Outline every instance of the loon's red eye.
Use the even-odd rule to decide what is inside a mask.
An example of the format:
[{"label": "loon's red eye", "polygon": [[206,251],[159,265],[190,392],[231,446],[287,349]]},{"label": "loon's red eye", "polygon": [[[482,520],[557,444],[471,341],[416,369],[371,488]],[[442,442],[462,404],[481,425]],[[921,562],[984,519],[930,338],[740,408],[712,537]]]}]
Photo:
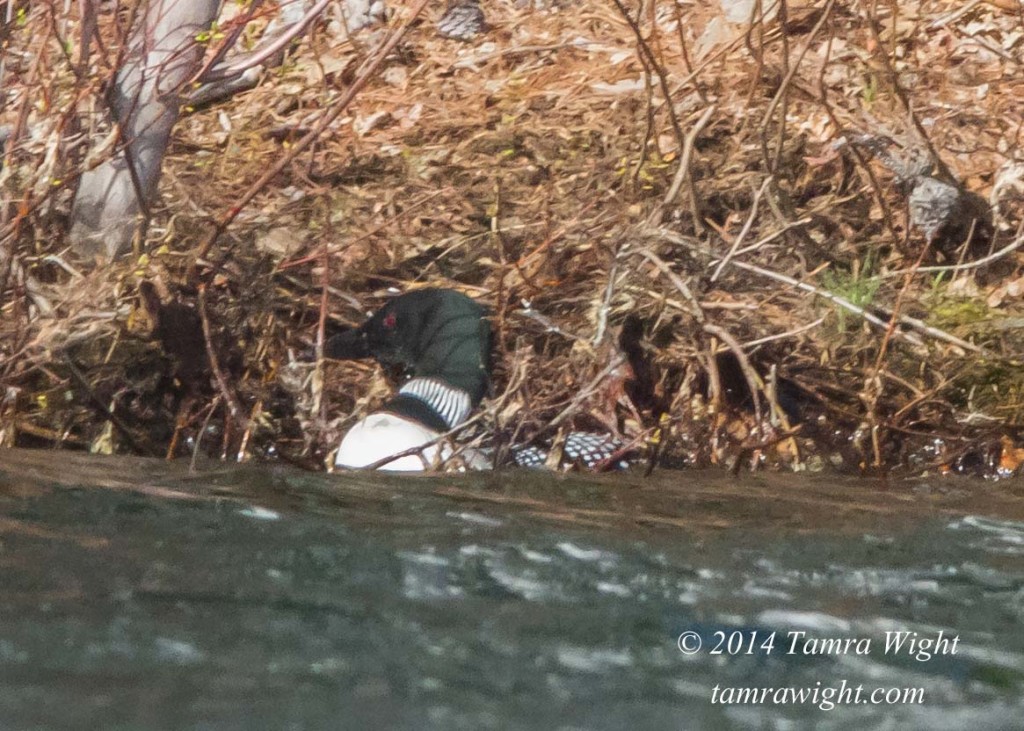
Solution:
[{"label": "loon's red eye", "polygon": [[385,329],[393,329],[396,325],[396,316],[393,312],[387,314],[384,319],[382,324]]}]

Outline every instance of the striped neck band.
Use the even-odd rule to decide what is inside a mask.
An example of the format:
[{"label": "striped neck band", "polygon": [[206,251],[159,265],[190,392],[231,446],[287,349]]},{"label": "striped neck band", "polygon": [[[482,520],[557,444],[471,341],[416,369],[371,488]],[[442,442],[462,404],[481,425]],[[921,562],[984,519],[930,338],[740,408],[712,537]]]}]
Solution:
[{"label": "striped neck band", "polygon": [[472,408],[470,395],[464,390],[450,386],[434,378],[421,377],[410,380],[399,389],[400,394],[411,396],[423,402],[433,409],[450,428],[454,428],[466,420]]}]

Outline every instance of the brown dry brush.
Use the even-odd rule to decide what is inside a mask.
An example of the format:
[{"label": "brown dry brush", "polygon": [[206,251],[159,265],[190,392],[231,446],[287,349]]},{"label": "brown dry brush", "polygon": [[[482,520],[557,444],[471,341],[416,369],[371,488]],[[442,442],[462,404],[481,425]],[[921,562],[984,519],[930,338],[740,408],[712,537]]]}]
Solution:
[{"label": "brown dry brush", "polygon": [[[371,364],[297,363],[331,328],[358,323],[393,288],[456,286],[490,305],[497,334],[495,390],[481,418],[505,442],[558,438],[569,428],[611,430],[636,446],[652,465],[924,470],[950,467],[990,474],[1016,469],[1021,417],[1021,170],[1019,162],[1020,13],[998,4],[782,2],[777,11],[757,2],[744,23],[728,24],[717,5],[584,0],[570,8],[487,5],[490,34],[471,45],[438,38],[424,21],[397,35],[417,9],[397,7],[387,35],[341,41],[321,22],[256,89],[186,115],[180,123],[145,237],[131,262],[91,271],[64,252],[62,224],[77,174],[90,163],[73,134],[85,123],[102,125],[102,81],[112,75],[127,17],[100,17],[105,51],[85,73],[61,42],[77,21],[41,4],[27,9],[19,29],[6,26],[1,127],[9,130],[0,174],[2,277],[0,443],[163,454],[271,455],[315,465],[349,424],[381,402],[390,384]],[[895,139],[894,154],[927,154],[935,174],[997,204],[990,240],[925,240],[907,207],[908,194],[881,158],[839,140],[866,133]]]}]

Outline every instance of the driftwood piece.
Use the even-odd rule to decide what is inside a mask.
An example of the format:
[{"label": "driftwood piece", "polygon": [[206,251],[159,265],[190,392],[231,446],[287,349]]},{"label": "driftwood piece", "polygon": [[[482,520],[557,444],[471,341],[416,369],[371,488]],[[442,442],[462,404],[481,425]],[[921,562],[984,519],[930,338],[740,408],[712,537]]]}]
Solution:
[{"label": "driftwood piece", "polygon": [[[324,12],[329,4],[327,0],[298,0],[280,5],[280,11],[267,26],[257,47],[250,52],[231,55],[200,76],[202,85],[189,94],[186,102],[193,107],[214,103],[255,87],[266,70],[280,65],[283,61],[286,50],[294,39],[306,31],[312,22]],[[344,19],[344,32],[351,34],[381,19],[384,13],[384,3],[380,0],[345,0],[342,4]]]},{"label": "driftwood piece", "polygon": [[162,162],[181,103],[181,88],[199,68],[203,47],[194,40],[216,17],[220,4],[218,0],[197,0],[193,2],[155,0],[147,5],[143,18],[133,33],[129,50],[112,86],[109,99],[115,123],[119,125],[119,149],[115,155],[82,176],[73,207],[70,240],[77,253],[86,258],[116,259],[129,250],[140,213],[145,215],[159,179]]}]

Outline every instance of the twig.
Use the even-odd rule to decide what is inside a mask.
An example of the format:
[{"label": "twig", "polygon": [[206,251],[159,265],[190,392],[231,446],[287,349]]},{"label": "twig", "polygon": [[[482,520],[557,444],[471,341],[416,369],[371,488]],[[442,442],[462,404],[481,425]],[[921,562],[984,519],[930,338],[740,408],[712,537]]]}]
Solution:
[{"label": "twig", "polygon": [[710,277],[710,282],[715,282],[719,277],[723,268],[728,264],[740,246],[752,227],[756,217],[760,201],[772,180],[772,176],[768,175],[762,182],[761,186],[755,193],[747,219],[739,234],[735,239],[732,246],[726,255],[717,265],[715,270]]},{"label": "twig", "polygon": [[[21,212],[10,222],[10,215],[15,209],[15,205],[0,205],[0,224],[3,228],[0,232],[0,298],[6,290],[7,285],[16,256],[15,245],[24,217]],[[12,170],[14,149],[25,129],[34,98],[33,94],[24,94],[18,112],[15,124],[4,144],[0,161],[0,176]],[[34,60],[26,81],[26,88],[33,88],[37,83],[45,54],[39,52]],[[32,187],[26,189],[25,198],[19,208],[28,209]],[[8,12],[12,5],[9,1]]]},{"label": "twig", "polygon": [[547,425],[548,429],[557,427],[574,412],[577,406],[594,393],[603,380],[623,364],[627,360],[620,354],[615,354],[610,360],[607,366],[582,389],[576,395],[566,407],[553,419]]},{"label": "twig", "polygon": [[744,343],[744,348],[752,348],[766,343],[789,338],[817,327],[823,323],[826,318],[822,317],[805,325],[783,332],[748,341]]},{"label": "twig", "polygon": [[111,411],[107,405],[101,401],[81,371],[69,356],[65,356],[65,362],[72,376],[87,393],[89,402],[98,413],[112,424],[122,435],[136,453],[141,455],[152,456],[156,454],[151,448],[145,447],[138,441],[123,421]]},{"label": "twig", "polygon": [[[765,236],[749,246],[743,248],[733,252],[733,256],[740,256],[749,252],[758,250],[765,245],[787,234],[790,230],[804,226],[811,222],[813,218],[807,217],[793,221],[787,222],[772,233]],[[709,263],[709,266],[717,265],[718,259],[716,258]]]},{"label": "twig", "polygon": [[326,229],[321,248],[322,254],[320,265],[322,269],[320,305],[317,330],[315,375],[313,381],[314,395],[314,405],[321,423],[325,423],[326,419],[325,404],[322,399],[323,381],[323,347],[326,340],[326,325],[327,317],[330,307],[329,293],[330,287],[330,257],[328,251],[328,242],[332,230],[329,212],[325,217],[326,221]]},{"label": "twig", "polygon": [[[210,421],[221,401],[222,395],[217,395],[208,407],[207,414],[195,438],[189,466],[189,472],[194,473],[200,450],[202,439],[206,433]],[[169,453],[166,459],[171,459],[173,455]],[[176,430],[175,436],[178,434]]]},{"label": "twig", "polygon": [[533,309],[528,302],[524,301],[523,308],[513,311],[513,313],[535,321],[544,327],[546,332],[552,332],[568,339],[586,343],[586,339],[576,334],[566,331],[554,323],[546,316]]},{"label": "twig", "polygon": [[452,69],[465,68],[472,64],[481,63],[495,59],[510,56],[549,52],[566,48],[573,48],[585,50],[588,46],[600,44],[581,39],[571,41],[546,45],[533,45],[515,46],[501,50],[491,52],[475,57],[467,57],[453,64]]},{"label": "twig", "polygon": [[905,297],[912,283],[914,273],[931,247],[932,237],[929,237],[927,244],[923,247],[913,267],[906,273],[903,285],[897,294],[889,319],[889,324],[879,345],[872,373],[866,378],[862,397],[865,405],[871,429],[872,442],[875,458],[874,467],[882,466],[881,448],[879,440],[879,427],[877,413],[878,402],[882,395],[884,389],[880,376],[888,347],[896,328],[900,311]]},{"label": "twig", "polygon": [[258,416],[262,410],[263,404],[262,398],[256,400],[246,422],[242,437],[240,441],[235,460],[240,463],[244,461],[246,457],[246,452],[255,426],[259,424]]},{"label": "twig", "polygon": [[643,72],[643,78],[645,102],[645,129],[639,144],[639,154],[630,177],[631,185],[634,190],[638,188],[640,177],[647,160],[651,145],[651,140],[654,134],[655,116],[654,91],[651,77],[652,73],[648,60],[641,52],[638,56]]},{"label": "twig", "polygon": [[[684,31],[684,24],[680,8],[678,3],[672,3],[671,6],[674,16],[677,34],[684,66],[687,72],[691,77],[695,78],[695,72],[690,57]],[[709,105],[707,96],[701,85],[695,82],[693,86],[695,91],[703,104]]]},{"label": "twig", "polygon": [[[761,1],[756,0],[750,3],[750,13],[746,23],[746,30],[737,40],[742,42],[755,64],[748,75],[749,85],[743,109],[751,109],[754,105],[754,101],[759,89],[763,88],[761,82],[764,73],[765,59],[765,48],[768,34],[766,30],[764,21],[765,9]],[[734,135],[734,144],[738,148],[747,137],[746,130],[748,123],[753,118],[749,115],[743,115]],[[755,46],[753,38],[756,29],[759,43]],[[784,29],[780,24],[779,31],[784,33]]]},{"label": "twig", "polygon": [[736,358],[747,384],[754,407],[756,428],[760,431],[763,425],[763,417],[761,408],[760,397],[763,392],[763,387],[760,379],[739,343],[722,327],[706,322],[703,327],[704,331],[720,339],[725,343]]},{"label": "twig", "polygon": [[501,225],[503,197],[501,193],[501,186],[502,178],[498,175],[495,180],[495,196],[493,213],[490,219],[489,235],[495,246],[497,252],[500,275],[497,281],[495,300],[497,307],[495,314],[495,327],[498,345],[501,350],[502,360],[507,355],[506,334],[506,324],[508,305],[505,290],[505,283],[508,273],[508,258],[506,252],[504,233]]},{"label": "twig", "polygon": [[652,252],[645,249],[638,252],[656,266],[684,296],[684,297],[690,304],[691,313],[695,318],[699,322],[703,325],[706,321],[706,317],[698,301],[688,286],[662,259]]},{"label": "twig", "polygon": [[1004,247],[982,258],[968,262],[954,265],[920,267],[916,268],[897,270],[877,275],[881,278],[886,279],[904,275],[908,273],[940,273],[965,271],[979,268],[985,266],[1010,254],[1021,248],[1024,243],[1024,235],[1019,235]]},{"label": "twig", "polygon": [[985,0],[971,0],[959,8],[943,15],[931,22],[928,26],[930,30],[935,30],[943,27],[955,22],[981,4]]},{"label": "twig", "polygon": [[[651,251],[645,249],[638,252],[656,266],[671,282],[690,304],[690,312],[704,331],[707,324],[707,318],[700,303],[693,294],[689,287],[667,264]],[[702,361],[709,380],[709,386],[710,400],[716,409],[721,405],[723,391],[721,375],[718,366],[717,359],[708,348],[706,351],[698,351],[698,356]]]},{"label": "twig", "polygon": [[690,173],[693,153],[696,138],[708,123],[717,109],[717,105],[710,105],[703,113],[686,136],[683,147],[683,151],[678,168],[669,189],[661,203],[649,215],[647,219],[648,225],[656,225],[659,221],[664,209],[675,200],[684,180],[690,180],[691,202],[691,210],[696,230],[702,231],[706,228],[700,215],[693,178]]},{"label": "twig", "polygon": [[597,324],[594,337],[592,338],[591,343],[594,347],[598,346],[602,340],[607,327],[608,316],[615,289],[615,285],[618,274],[618,256],[616,256],[608,273],[608,279],[602,301],[597,313]]},{"label": "twig", "polygon": [[193,77],[191,83],[204,83],[207,79],[207,74],[217,72],[216,68],[227,54],[235,45],[248,24],[254,17],[262,5],[263,0],[250,0],[244,16],[232,18],[233,28],[214,53]]},{"label": "twig", "polygon": [[[790,51],[789,34],[786,29],[788,6],[786,0],[779,0],[776,17],[780,31],[781,49],[779,55],[780,70],[784,76],[773,98],[769,103],[763,116],[760,128],[760,137],[764,162],[767,170],[773,175],[779,171],[786,135],[786,124],[789,106],[789,93],[793,78],[800,65],[799,60],[794,64],[790,64]],[[774,113],[779,106],[774,155],[770,159],[768,154],[767,137],[770,120]],[[765,20],[763,14],[759,21],[763,28]],[[760,49],[762,58],[764,47],[763,41]],[[810,45],[809,41],[805,48],[805,54]],[[754,7],[761,6],[759,1]],[[759,78],[760,74],[753,78]]]},{"label": "twig", "polygon": [[644,38],[641,29],[620,0],[612,0],[612,1],[635,35],[640,53],[646,57],[651,66],[655,71],[664,99],[665,107],[678,142],[682,146],[684,137],[680,123],[672,102],[672,95],[667,83],[667,73],[658,61]]},{"label": "twig", "polygon": [[243,419],[241,406],[230,389],[226,379],[220,367],[212,340],[210,327],[206,310],[206,285],[200,285],[198,289],[197,308],[200,316],[207,354],[212,372],[229,408],[232,419]]},{"label": "twig", "polygon": [[262,49],[259,49],[249,56],[235,64],[222,69],[214,68],[198,79],[205,83],[217,81],[237,75],[260,64],[278,52],[306,29],[329,4],[331,0],[319,0],[298,22],[284,30],[281,35]]}]

